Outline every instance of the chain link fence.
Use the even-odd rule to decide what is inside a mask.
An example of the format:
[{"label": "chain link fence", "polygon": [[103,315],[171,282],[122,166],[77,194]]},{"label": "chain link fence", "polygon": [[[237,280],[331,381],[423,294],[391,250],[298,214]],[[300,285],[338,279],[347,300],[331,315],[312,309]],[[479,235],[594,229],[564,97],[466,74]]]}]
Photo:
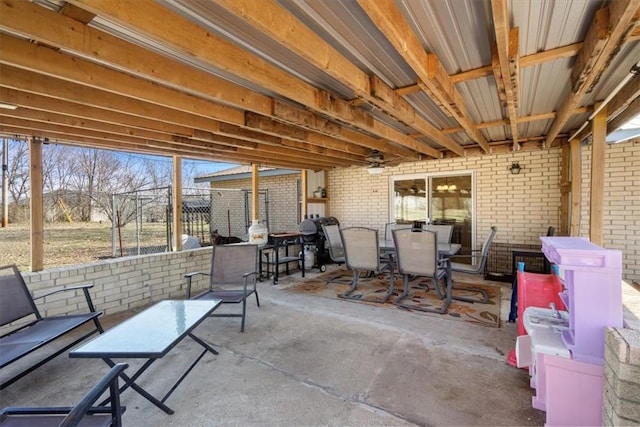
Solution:
[{"label": "chain link fence", "polygon": [[[172,238],[172,187],[155,188],[113,195],[113,256],[117,257],[170,251]],[[232,237],[244,241],[248,240],[248,229],[251,224],[252,196],[251,191],[239,189],[207,188],[183,188],[182,207],[183,239],[190,236],[196,239],[200,246],[212,245],[214,241],[225,242]],[[269,219],[268,190],[262,190],[259,195],[259,218],[264,219],[268,228]]]}]

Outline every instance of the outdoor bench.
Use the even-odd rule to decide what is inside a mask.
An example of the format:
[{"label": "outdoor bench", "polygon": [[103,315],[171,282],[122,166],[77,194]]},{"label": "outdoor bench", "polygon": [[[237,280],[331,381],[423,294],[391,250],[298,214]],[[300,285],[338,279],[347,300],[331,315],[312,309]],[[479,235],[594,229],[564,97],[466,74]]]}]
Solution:
[{"label": "outdoor bench", "polygon": [[[71,343],[58,350],[36,363],[31,365],[0,385],[1,390],[69,349],[96,332],[103,333],[104,331],[97,317],[103,313],[96,311],[88,290],[94,285],[83,285],[59,289],[35,298],[31,295],[19,270],[15,265],[0,266],[0,328],[32,315],[36,319],[27,322],[0,336],[0,370],[25,356],[93,320],[94,327]],[[62,292],[75,292],[82,289],[89,311],[85,313],[46,317],[41,315],[34,301]]]}]

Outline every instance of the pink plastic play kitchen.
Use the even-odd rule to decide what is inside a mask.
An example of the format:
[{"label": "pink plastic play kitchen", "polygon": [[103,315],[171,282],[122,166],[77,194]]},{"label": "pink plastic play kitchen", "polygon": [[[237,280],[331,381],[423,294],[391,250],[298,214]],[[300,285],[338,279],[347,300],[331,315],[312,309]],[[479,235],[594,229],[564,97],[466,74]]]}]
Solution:
[{"label": "pink plastic play kitchen", "polygon": [[[519,322],[523,322],[516,344],[517,367],[529,367],[531,387],[537,391],[532,400],[532,407],[546,411],[546,426],[569,425],[602,425],[603,370],[606,327],[623,327],[621,291],[622,268],[621,251],[603,249],[584,238],[572,237],[541,237],[543,254],[554,266],[554,273],[550,275],[521,272],[517,272]],[[550,289],[560,290],[559,294],[549,293]]]}]

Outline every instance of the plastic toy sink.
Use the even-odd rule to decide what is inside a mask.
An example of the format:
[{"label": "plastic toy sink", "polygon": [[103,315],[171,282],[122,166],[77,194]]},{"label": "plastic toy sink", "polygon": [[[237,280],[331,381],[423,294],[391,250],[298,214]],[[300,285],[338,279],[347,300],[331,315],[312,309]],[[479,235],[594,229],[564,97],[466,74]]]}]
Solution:
[{"label": "plastic toy sink", "polygon": [[523,322],[526,330],[530,331],[536,328],[544,327],[545,328],[551,328],[558,332],[569,329],[569,312],[562,310],[553,310],[549,308],[533,307],[527,307],[524,313],[524,317]]}]

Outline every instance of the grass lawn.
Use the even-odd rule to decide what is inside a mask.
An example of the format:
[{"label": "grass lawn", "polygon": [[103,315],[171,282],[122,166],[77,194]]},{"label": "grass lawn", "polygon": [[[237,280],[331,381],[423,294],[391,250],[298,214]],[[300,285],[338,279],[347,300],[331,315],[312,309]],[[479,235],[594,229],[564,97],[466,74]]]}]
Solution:
[{"label": "grass lawn", "polygon": [[[110,223],[46,223],[44,227],[44,269],[68,265],[74,265],[92,262],[112,256],[112,228]],[[30,231],[29,224],[9,224],[8,228],[0,228],[0,265],[15,264],[23,271],[30,271]],[[163,222],[156,224],[145,224],[143,228],[144,234],[140,237],[145,245],[151,245],[166,244],[166,233]],[[122,229],[122,239],[124,247],[136,249],[135,224],[130,224]]]}]

